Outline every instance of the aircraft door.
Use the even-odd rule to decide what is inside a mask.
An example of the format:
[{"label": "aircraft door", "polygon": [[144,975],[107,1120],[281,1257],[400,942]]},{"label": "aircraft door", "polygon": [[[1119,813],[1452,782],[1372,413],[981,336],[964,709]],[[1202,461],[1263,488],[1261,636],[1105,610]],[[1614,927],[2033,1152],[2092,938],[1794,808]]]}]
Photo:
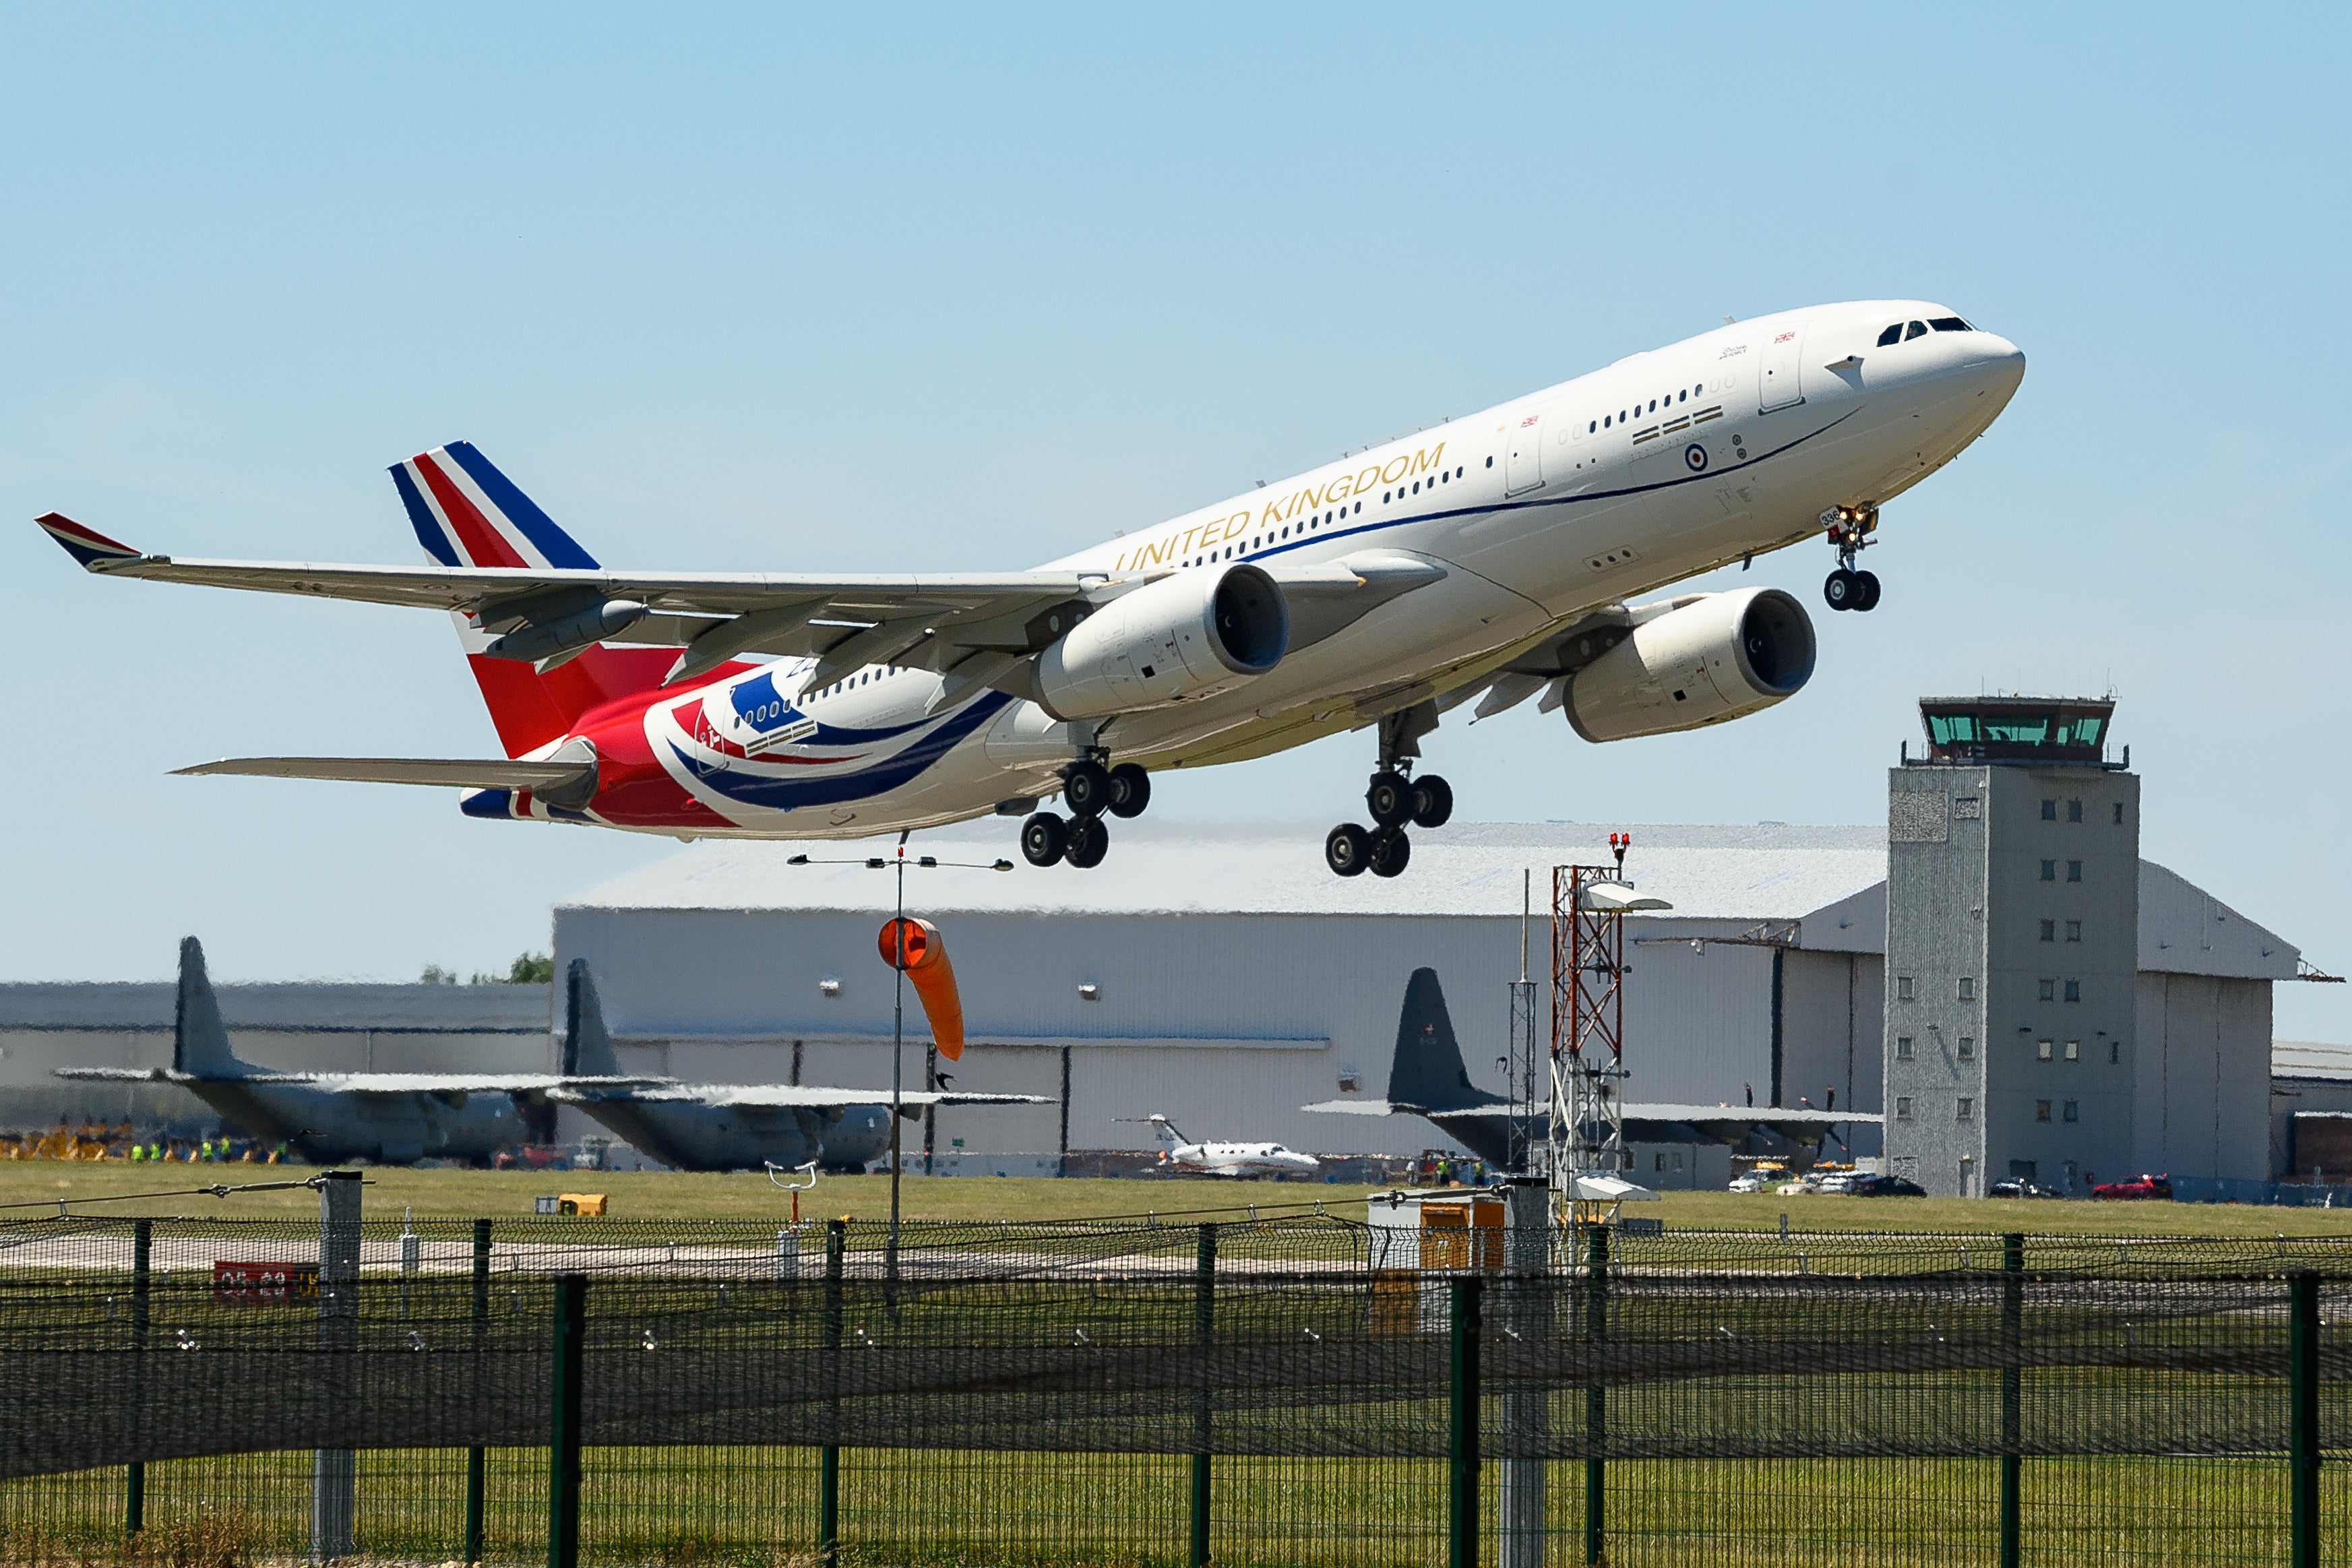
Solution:
[{"label": "aircraft door", "polygon": [[1534,410],[1524,414],[1511,429],[1507,439],[1506,495],[1517,495],[1538,487],[1544,483],[1541,464],[1541,445],[1545,411]]},{"label": "aircraft door", "polygon": [[1806,323],[1801,322],[1774,333],[1764,348],[1759,369],[1759,414],[1802,403],[1801,362]]}]

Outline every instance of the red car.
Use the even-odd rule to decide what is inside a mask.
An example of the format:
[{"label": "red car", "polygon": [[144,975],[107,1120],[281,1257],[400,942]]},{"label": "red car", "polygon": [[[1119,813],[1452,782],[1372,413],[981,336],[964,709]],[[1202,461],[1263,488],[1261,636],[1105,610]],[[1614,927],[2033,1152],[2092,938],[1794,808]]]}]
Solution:
[{"label": "red car", "polygon": [[2142,1175],[2121,1181],[2096,1185],[2092,1190],[2091,1197],[2095,1199],[2170,1199],[2173,1196],[2168,1175]]}]

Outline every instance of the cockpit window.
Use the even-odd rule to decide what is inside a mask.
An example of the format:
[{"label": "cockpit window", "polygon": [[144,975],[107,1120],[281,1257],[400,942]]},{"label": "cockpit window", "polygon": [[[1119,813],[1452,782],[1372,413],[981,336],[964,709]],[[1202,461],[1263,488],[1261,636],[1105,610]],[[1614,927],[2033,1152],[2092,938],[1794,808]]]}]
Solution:
[{"label": "cockpit window", "polygon": [[1962,318],[1955,316],[1931,319],[1929,323],[1933,329],[1939,332],[1946,331],[1958,332],[1974,330]]},{"label": "cockpit window", "polygon": [[1877,346],[1892,346],[1901,340],[1904,323],[1898,322],[1886,327],[1877,338]]},{"label": "cockpit window", "polygon": [[1908,340],[1925,335],[1928,329],[1925,324],[1917,320],[1914,320],[1908,323],[1904,340]]}]

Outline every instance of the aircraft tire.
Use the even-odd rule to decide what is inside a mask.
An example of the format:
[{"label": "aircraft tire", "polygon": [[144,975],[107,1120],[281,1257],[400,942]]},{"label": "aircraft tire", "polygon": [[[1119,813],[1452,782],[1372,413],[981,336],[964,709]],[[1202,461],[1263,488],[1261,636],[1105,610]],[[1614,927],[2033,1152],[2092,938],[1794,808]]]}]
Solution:
[{"label": "aircraft tire", "polygon": [[1369,867],[1372,836],[1358,824],[1344,823],[1333,829],[1326,839],[1326,863],[1333,873],[1344,878],[1360,875]]},{"label": "aircraft tire", "polygon": [[1414,791],[1409,781],[1400,773],[1388,771],[1374,775],[1365,798],[1368,811],[1380,828],[1396,828],[1412,819]]},{"label": "aircraft tire", "polygon": [[1109,841],[1108,828],[1099,815],[1086,815],[1075,819],[1069,825],[1065,857],[1073,867],[1087,869],[1099,865],[1107,855]]},{"label": "aircraft tire", "polygon": [[1440,776],[1429,775],[1412,782],[1411,822],[1421,828],[1433,830],[1443,826],[1449,821],[1454,810],[1454,796],[1449,783]]},{"label": "aircraft tire", "polygon": [[1858,575],[1854,572],[1842,567],[1830,573],[1824,582],[1823,592],[1824,600],[1832,611],[1843,612],[1856,608],[1863,591]]},{"label": "aircraft tire", "polygon": [[1072,765],[1064,775],[1063,801],[1076,819],[1083,820],[1098,816],[1114,800],[1114,787],[1109,770],[1090,758]]},{"label": "aircraft tire", "polygon": [[1867,612],[1875,609],[1880,601],[1881,591],[1880,580],[1874,572],[1864,570],[1855,573],[1860,592],[1853,607],[1857,612]]},{"label": "aircraft tire", "polygon": [[1402,873],[1409,863],[1411,852],[1410,838],[1401,828],[1386,828],[1371,837],[1369,867],[1377,877],[1392,878]]},{"label": "aircraft tire", "polygon": [[1024,821],[1019,837],[1023,855],[1032,866],[1048,867],[1063,859],[1067,847],[1068,832],[1064,819],[1053,812],[1040,810]]},{"label": "aircraft tire", "polygon": [[1110,792],[1108,810],[1113,814],[1125,820],[1140,816],[1149,805],[1151,789],[1149,773],[1139,765],[1126,762],[1109,770]]}]

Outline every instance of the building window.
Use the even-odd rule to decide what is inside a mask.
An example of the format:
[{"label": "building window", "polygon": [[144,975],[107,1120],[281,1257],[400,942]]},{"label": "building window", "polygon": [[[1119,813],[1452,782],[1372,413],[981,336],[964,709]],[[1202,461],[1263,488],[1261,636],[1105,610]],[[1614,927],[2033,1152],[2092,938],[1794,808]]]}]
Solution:
[{"label": "building window", "polygon": [[2080,1040],[2069,1040],[2064,1042],[2064,1060],[2071,1061],[2078,1061],[2080,1057]]},{"label": "building window", "polygon": [[2082,939],[2082,922],[2078,920],[2068,920],[2066,924],[2066,940],[2071,943],[2079,943]]},{"label": "building window", "polygon": [[2064,1102],[2063,1107],[2063,1120],[2071,1124],[2079,1121],[2079,1105],[2077,1101],[2070,1099]]},{"label": "building window", "polygon": [[2050,821],[2057,821],[2057,801],[2053,799],[2042,799],[2040,803],[2040,812],[2042,820]]},{"label": "building window", "polygon": [[2040,862],[2040,880],[2046,882],[2054,882],[2056,878],[2054,860],[2044,859]]},{"label": "building window", "polygon": [[2055,980],[2051,978],[2041,978],[2038,983],[2038,998],[2042,1001],[2051,1001],[2055,999]]},{"label": "building window", "polygon": [[1958,983],[1958,998],[1964,1001],[1972,1000],[1976,998],[1973,977],[1961,977]]},{"label": "building window", "polygon": [[2035,1119],[2037,1123],[2046,1124],[2051,1122],[2053,1103],[2050,1100],[2043,1099],[2035,1101]]},{"label": "building window", "polygon": [[1912,1119],[1912,1099],[1908,1096],[1897,1096],[1895,1103],[1895,1114],[1897,1119],[1906,1121]]},{"label": "building window", "polygon": [[1914,1038],[1909,1036],[1897,1036],[1895,1042],[1895,1055],[1897,1060],[1906,1061],[1913,1060],[1914,1054]]},{"label": "building window", "polygon": [[1972,1121],[1973,1099],[1969,1097],[1962,1097],[1958,1100],[1956,1120],[1962,1122]]},{"label": "building window", "polygon": [[2070,860],[2067,863],[2067,875],[2066,880],[2070,883],[2080,883],[2083,879],[2083,862],[2078,860]]},{"label": "building window", "polygon": [[2064,1000],[2069,1003],[2078,1003],[2081,999],[2080,980],[2070,978],[2064,982]]},{"label": "building window", "polygon": [[2039,939],[2042,942],[2052,942],[2055,940],[2056,922],[2052,919],[2042,919],[2039,924]]},{"label": "building window", "polygon": [[2047,1061],[2053,1060],[2054,1044],[2053,1040],[2045,1039],[2038,1041],[2036,1050],[2037,1061]]},{"label": "building window", "polygon": [[2125,820],[2124,815],[2124,805],[2120,802],[2116,802],[2113,807],[2113,821],[2115,825],[2123,825]]},{"label": "building window", "polygon": [[2069,800],[2067,810],[2067,821],[2074,823],[2080,823],[2084,821],[2084,803],[2080,799]]},{"label": "building window", "polygon": [[1897,978],[1897,999],[1906,1001],[1915,999],[1914,980],[1912,977],[1904,976]]},{"label": "building window", "polygon": [[1957,1051],[1958,1059],[1963,1061],[1973,1060],[1975,1053],[1975,1040],[1973,1037],[1960,1037],[1958,1043]]},{"label": "building window", "polygon": [[2110,1040],[2109,1045],[2109,1060],[2111,1064],[2120,1065],[2120,1040]]}]

